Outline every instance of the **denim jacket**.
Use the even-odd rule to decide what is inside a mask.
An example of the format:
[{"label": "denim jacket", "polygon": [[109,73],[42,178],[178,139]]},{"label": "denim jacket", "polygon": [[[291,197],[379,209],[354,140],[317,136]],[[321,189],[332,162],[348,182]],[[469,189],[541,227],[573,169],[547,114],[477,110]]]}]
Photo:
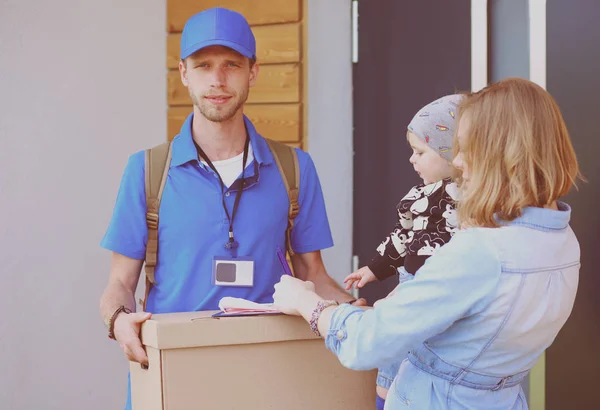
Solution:
[{"label": "denim jacket", "polygon": [[570,206],[559,201],[559,210],[526,207],[520,217],[497,228],[470,228],[460,231],[418,270],[414,280],[402,284],[393,296],[381,301],[376,308],[367,311],[348,305],[339,306],[334,312],[326,339],[327,348],[336,354],[343,365],[356,370],[374,369],[405,358],[388,394],[386,409],[483,409],[487,410],[526,409],[527,405],[520,383],[546,348],[550,346],[571,313],[577,289],[580,263],[580,252],[577,239],[569,226]]}]

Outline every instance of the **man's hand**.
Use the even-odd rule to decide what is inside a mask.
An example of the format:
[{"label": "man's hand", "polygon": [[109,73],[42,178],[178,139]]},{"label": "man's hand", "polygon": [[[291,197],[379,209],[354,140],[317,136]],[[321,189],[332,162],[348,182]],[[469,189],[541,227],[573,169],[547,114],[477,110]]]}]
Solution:
[{"label": "man's hand", "polygon": [[354,306],[360,307],[364,306],[367,306],[367,302],[366,299],[362,298],[360,298],[358,299],[351,304]]},{"label": "man's hand", "polygon": [[[315,251],[306,253],[297,253],[291,257],[292,263],[296,277],[304,281],[310,281],[314,283],[317,294],[323,298],[329,300],[336,300],[340,303],[344,303],[348,301],[352,300],[352,295],[344,291],[327,273],[324,266],[320,251]],[[359,306],[366,305],[366,300],[353,302]]]},{"label": "man's hand", "polygon": [[114,335],[124,352],[129,361],[140,363],[144,365],[148,365],[148,358],[146,353],[141,344],[140,335],[141,324],[151,317],[151,313],[145,312],[130,313],[120,312],[114,322]]},{"label": "man's hand", "polygon": [[[136,286],[139,279],[143,261],[130,258],[124,255],[112,252],[111,269],[109,281],[100,301],[100,313],[106,325],[119,306],[123,306],[130,310],[135,310],[135,302],[134,298]],[[144,321],[150,318],[151,314],[143,312],[133,313],[120,312],[114,319],[113,326],[113,334],[129,360],[144,364],[148,362],[147,356],[142,346],[139,336],[141,325]]]}]

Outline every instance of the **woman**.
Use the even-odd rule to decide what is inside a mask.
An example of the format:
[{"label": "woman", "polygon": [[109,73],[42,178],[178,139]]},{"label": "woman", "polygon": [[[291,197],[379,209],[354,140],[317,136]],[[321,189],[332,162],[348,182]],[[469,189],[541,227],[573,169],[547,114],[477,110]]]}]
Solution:
[{"label": "woman", "polygon": [[460,105],[454,165],[461,173],[461,199],[458,208],[462,229],[418,270],[414,280],[401,285],[393,296],[379,302],[374,309],[367,310],[320,299],[311,283],[285,277],[275,287],[275,303],[284,313],[304,316],[316,333],[325,336],[326,345],[346,367],[358,370],[377,368],[406,355],[387,397],[386,409],[526,409],[527,405],[520,383],[545,349],[550,346],[570,314],[577,290],[579,270],[579,244],[569,225],[570,207],[557,199],[567,194],[579,174],[575,153],[558,107],[550,95],[532,82],[521,79],[507,79],[466,97]]}]

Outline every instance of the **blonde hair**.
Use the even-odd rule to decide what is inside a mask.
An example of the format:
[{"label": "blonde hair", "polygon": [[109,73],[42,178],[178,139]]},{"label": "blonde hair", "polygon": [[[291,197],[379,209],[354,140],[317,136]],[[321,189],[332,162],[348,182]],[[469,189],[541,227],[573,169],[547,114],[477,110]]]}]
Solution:
[{"label": "blonde hair", "polygon": [[465,135],[467,140],[459,147],[469,170],[469,182],[458,205],[459,219],[469,225],[499,227],[496,217],[509,222],[521,215],[522,209],[529,206],[538,207],[550,206],[560,197],[565,196],[580,175],[576,157],[566,126],[558,106],[548,92],[531,81],[517,78],[510,78],[491,85],[476,93],[470,94],[460,103],[458,122],[466,114],[471,123]]}]

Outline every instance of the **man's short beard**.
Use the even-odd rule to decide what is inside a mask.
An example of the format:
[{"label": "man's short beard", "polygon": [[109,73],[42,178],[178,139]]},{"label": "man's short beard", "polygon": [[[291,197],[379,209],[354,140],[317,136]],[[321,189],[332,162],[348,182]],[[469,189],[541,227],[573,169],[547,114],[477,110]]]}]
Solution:
[{"label": "man's short beard", "polygon": [[199,112],[207,119],[212,122],[224,122],[232,118],[236,114],[246,101],[248,97],[248,89],[246,89],[244,93],[240,94],[240,98],[237,99],[237,103],[233,106],[220,109],[211,104],[202,97],[198,98],[190,91],[189,93],[194,105],[198,108]]}]

